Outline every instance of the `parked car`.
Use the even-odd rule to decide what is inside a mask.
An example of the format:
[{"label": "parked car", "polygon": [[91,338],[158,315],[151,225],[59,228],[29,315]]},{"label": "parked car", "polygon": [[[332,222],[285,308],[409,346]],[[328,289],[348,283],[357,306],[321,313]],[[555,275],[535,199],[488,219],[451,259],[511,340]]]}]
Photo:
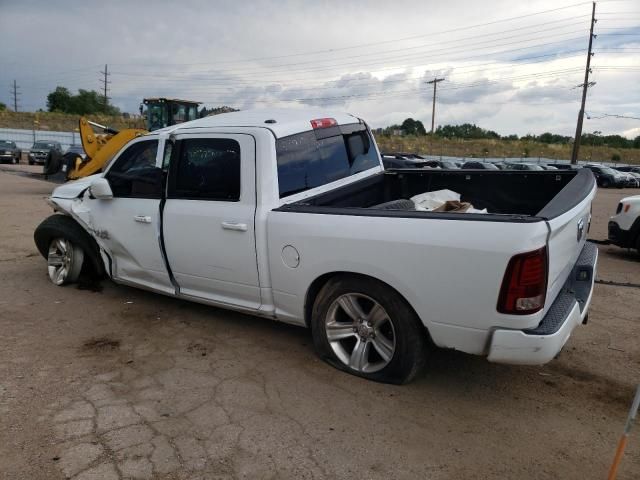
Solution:
[{"label": "parked car", "polygon": [[[431,345],[487,356],[490,361],[519,364],[541,364],[554,359],[575,327],[584,321],[590,304],[598,249],[585,241],[596,184],[588,170],[532,175],[516,172],[426,169],[407,169],[397,173],[384,171],[372,133],[362,120],[351,115],[307,109],[246,111],[216,115],[163,129],[132,139],[102,172],[55,188],[49,200],[56,213],[39,224],[34,234],[37,249],[46,258],[49,278],[56,286],[75,281],[83,267],[122,283],[184,299],[236,310],[309,328],[319,357],[344,371],[376,381],[401,383],[410,380],[427,361],[426,354]],[[429,189],[452,189],[478,209],[488,208],[488,213],[458,213],[417,210],[411,198]]]},{"label": "parked car", "polygon": [[625,186],[626,182],[625,178],[620,173],[610,168],[599,165],[593,165],[589,164],[584,166],[584,168],[591,170],[595,176],[597,184],[603,188],[614,188],[612,187],[622,188]]},{"label": "parked car", "polygon": [[28,161],[29,165],[38,164],[44,164],[46,160],[47,155],[52,151],[62,154],[62,147],[60,143],[55,141],[39,141],[35,142],[30,150],[28,157]]},{"label": "parked car", "polygon": [[615,214],[610,219],[608,226],[608,239],[613,244],[625,248],[636,248],[640,254],[640,195],[623,198],[618,205]]},{"label": "parked car", "polygon": [[638,166],[624,166],[620,167],[616,167],[616,170],[624,172],[630,172],[640,174],[640,167]]},{"label": "parked car", "polygon": [[65,150],[65,155],[70,154],[74,154],[78,155],[83,159],[87,158],[86,157],[86,153],[83,148],[82,145],[77,145],[73,144],[75,145],[70,145],[66,151]]},{"label": "parked car", "polygon": [[632,171],[623,171],[616,167],[615,166],[614,170],[619,172],[625,179],[625,186],[631,188],[638,188],[640,185],[640,174]]},{"label": "parked car", "polygon": [[638,188],[639,184],[638,179],[634,173],[632,172],[618,172],[624,177],[625,181],[625,187],[632,188]]},{"label": "parked car", "polygon": [[0,163],[8,162],[9,163],[16,164],[20,162],[21,150],[16,146],[15,142],[11,141],[4,140],[0,140]]},{"label": "parked car", "polygon": [[552,165],[542,164],[537,164],[544,170],[558,170],[558,168]]},{"label": "parked car", "polygon": [[564,163],[560,162],[558,163],[549,163],[546,165],[554,167],[559,170],[575,170],[583,167],[576,165],[568,163]]},{"label": "parked car", "polygon": [[544,169],[540,166],[536,164],[528,163],[514,162],[506,163],[507,169],[513,170],[534,171],[543,171]]},{"label": "parked car", "polygon": [[381,158],[385,169],[398,168],[423,168],[427,166],[427,162],[419,156],[407,155],[402,155],[398,153],[382,153]]},{"label": "parked car", "polygon": [[475,169],[496,170],[500,170],[497,166],[492,163],[488,162],[474,161],[468,161],[463,164],[461,168],[464,169]]},{"label": "parked car", "polygon": [[433,168],[450,169],[459,169],[458,165],[455,162],[446,160],[427,160],[426,162],[426,166]]}]

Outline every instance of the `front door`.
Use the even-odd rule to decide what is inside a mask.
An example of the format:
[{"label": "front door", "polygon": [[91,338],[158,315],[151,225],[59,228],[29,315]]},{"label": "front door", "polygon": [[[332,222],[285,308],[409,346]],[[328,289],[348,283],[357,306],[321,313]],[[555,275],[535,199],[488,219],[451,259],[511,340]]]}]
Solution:
[{"label": "front door", "polygon": [[252,136],[244,134],[184,134],[177,136],[170,167],[167,197],[163,212],[163,225],[164,241],[168,262],[181,294],[208,300],[216,303],[256,310],[261,306],[255,243],[254,220],[256,205],[255,176],[255,141]]},{"label": "front door", "polygon": [[169,293],[176,292],[169,277],[161,251],[160,240],[160,203],[164,186],[164,176],[161,169],[155,166],[159,140],[145,140],[136,140],[124,149],[105,174],[113,193],[113,199],[90,199],[89,223],[99,241],[110,254],[112,262],[112,271],[114,279]]}]

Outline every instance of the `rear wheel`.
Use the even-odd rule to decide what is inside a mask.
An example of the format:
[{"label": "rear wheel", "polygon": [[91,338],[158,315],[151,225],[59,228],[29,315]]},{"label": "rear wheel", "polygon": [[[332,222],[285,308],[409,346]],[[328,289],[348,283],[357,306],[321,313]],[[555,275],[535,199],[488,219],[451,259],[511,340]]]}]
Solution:
[{"label": "rear wheel", "polygon": [[385,284],[366,277],[354,276],[341,276],[330,280],[321,291],[315,301],[312,314],[312,329],[314,344],[319,356],[332,365],[349,373],[379,382],[402,384],[411,381],[425,364],[428,346],[425,331],[413,310],[397,292]]},{"label": "rear wheel", "polygon": [[604,179],[601,184],[602,187],[605,188],[609,188],[610,186],[610,181],[606,179]]}]

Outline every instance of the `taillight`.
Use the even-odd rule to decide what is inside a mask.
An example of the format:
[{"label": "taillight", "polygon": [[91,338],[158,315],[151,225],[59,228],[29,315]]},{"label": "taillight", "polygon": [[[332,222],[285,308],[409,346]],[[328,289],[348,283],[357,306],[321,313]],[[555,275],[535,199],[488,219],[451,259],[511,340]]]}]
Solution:
[{"label": "taillight", "polygon": [[628,212],[630,208],[630,204],[625,204],[624,208],[624,212],[626,213]]},{"label": "taillight", "polygon": [[337,125],[337,121],[333,118],[322,118],[318,119],[315,119],[310,121],[311,124],[313,129],[319,129],[332,127]]},{"label": "taillight", "polygon": [[506,314],[524,315],[536,313],[544,307],[546,292],[548,268],[547,259],[547,249],[544,247],[534,251],[516,255],[509,262],[503,280],[497,306],[498,312]]}]

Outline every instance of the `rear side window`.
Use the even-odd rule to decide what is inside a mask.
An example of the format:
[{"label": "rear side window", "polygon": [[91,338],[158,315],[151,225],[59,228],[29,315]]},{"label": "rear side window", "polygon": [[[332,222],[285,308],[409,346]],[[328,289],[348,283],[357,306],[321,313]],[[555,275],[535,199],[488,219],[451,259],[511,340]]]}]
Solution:
[{"label": "rear side window", "polygon": [[179,145],[177,163],[172,173],[169,195],[172,198],[212,200],[225,201],[238,201],[240,197],[240,146],[237,141],[230,139],[221,139],[204,138],[182,140]]},{"label": "rear side window", "polygon": [[379,160],[371,139],[366,129],[347,134],[339,134],[318,139],[315,131],[310,131],[285,137],[277,140],[276,145],[279,191],[281,198],[329,183],[379,165]]}]

